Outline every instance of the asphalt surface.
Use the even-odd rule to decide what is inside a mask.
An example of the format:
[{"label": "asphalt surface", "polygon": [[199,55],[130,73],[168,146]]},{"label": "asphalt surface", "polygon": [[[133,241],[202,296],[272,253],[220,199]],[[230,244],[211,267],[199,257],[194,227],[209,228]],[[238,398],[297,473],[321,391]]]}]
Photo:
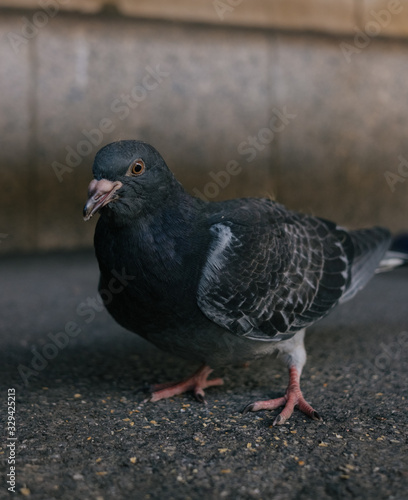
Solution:
[{"label": "asphalt surface", "polygon": [[[375,277],[353,301],[340,307],[327,318],[309,329],[306,340],[308,361],[302,377],[302,388],[306,398],[324,418],[323,422],[310,421],[298,411],[282,427],[271,427],[277,412],[263,412],[241,415],[239,410],[254,400],[276,397],[284,393],[287,381],[286,369],[273,358],[252,362],[249,367],[235,366],[219,370],[213,376],[224,376],[225,385],[206,390],[207,405],[199,404],[188,394],[155,403],[144,402],[147,384],[182,379],[197,366],[162,352],[115,324],[105,311],[84,312],[83,302],[96,299],[97,265],[91,252],[27,257],[8,257],[0,263],[1,288],[0,297],[1,316],[0,413],[2,425],[0,498],[9,498],[6,473],[10,473],[9,458],[14,452],[9,444],[15,444],[15,496],[36,499],[307,499],[311,498],[408,499],[408,374],[408,268]],[[16,441],[7,440],[7,392],[10,387],[16,390]]]}]

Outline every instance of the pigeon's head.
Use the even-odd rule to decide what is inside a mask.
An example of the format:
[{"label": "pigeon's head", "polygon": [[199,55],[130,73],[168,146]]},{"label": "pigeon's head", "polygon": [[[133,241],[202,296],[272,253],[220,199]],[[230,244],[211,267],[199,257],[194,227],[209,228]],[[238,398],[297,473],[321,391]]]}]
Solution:
[{"label": "pigeon's head", "polygon": [[99,212],[126,218],[127,217],[133,218],[145,209],[152,209],[158,204],[162,203],[164,198],[169,195],[172,187],[179,185],[166,165],[160,154],[149,144],[133,140],[125,140],[109,144],[102,148],[96,155],[93,166],[94,179],[90,183],[88,189],[88,199],[83,211],[84,221],[89,220],[95,213]]}]

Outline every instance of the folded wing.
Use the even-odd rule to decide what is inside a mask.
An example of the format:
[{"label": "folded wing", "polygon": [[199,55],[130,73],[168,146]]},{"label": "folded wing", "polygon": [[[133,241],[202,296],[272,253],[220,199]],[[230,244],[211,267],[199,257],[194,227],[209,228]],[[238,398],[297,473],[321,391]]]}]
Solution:
[{"label": "folded wing", "polygon": [[287,211],[284,207],[268,200],[247,199],[211,204],[214,210],[210,215],[212,241],[199,284],[197,302],[203,313],[214,322],[238,335],[253,339],[267,341],[277,341],[289,338],[296,332],[323,317],[339,302],[352,297],[371,277],[388,244],[388,232],[379,228],[368,230],[348,232],[328,221]]}]

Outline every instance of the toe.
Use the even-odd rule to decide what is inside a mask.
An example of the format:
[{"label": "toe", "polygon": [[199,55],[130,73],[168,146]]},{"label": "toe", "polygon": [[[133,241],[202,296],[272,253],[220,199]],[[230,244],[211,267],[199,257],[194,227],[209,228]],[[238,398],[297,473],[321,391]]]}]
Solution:
[{"label": "toe", "polygon": [[219,386],[224,384],[224,382],[222,378],[215,378],[217,379],[206,380],[205,383],[202,384],[204,389],[205,388],[216,386]]},{"label": "toe", "polygon": [[310,404],[306,402],[303,396],[304,395],[300,395],[298,399],[298,403],[297,403],[299,410],[303,412],[305,414],[310,418],[317,421],[322,420],[322,419],[318,413]]},{"label": "toe", "polygon": [[170,387],[177,385],[176,383],[172,382],[168,382],[164,383],[160,383],[154,384],[149,386],[150,392],[157,392]]}]

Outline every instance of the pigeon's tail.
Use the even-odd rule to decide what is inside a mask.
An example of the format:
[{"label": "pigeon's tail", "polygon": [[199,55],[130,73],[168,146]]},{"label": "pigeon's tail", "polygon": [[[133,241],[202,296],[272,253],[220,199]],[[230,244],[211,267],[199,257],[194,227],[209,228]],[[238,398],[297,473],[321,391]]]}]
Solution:
[{"label": "pigeon's tail", "polygon": [[375,273],[382,259],[386,253],[390,245],[391,237],[390,232],[386,229],[378,227],[373,228],[351,231],[349,233],[353,247],[354,253],[351,270],[351,281],[345,293],[342,297],[340,301],[342,303],[352,298],[358,291],[362,289]]},{"label": "pigeon's tail", "polygon": [[404,265],[408,265],[408,255],[407,253],[391,251],[392,250],[385,252],[384,258],[380,262],[375,272],[378,273],[387,272],[396,268]]},{"label": "pigeon's tail", "polygon": [[399,266],[408,265],[408,234],[403,233],[394,237],[393,241],[389,249],[386,253],[384,257],[381,261],[376,271],[377,273],[389,271]]}]

